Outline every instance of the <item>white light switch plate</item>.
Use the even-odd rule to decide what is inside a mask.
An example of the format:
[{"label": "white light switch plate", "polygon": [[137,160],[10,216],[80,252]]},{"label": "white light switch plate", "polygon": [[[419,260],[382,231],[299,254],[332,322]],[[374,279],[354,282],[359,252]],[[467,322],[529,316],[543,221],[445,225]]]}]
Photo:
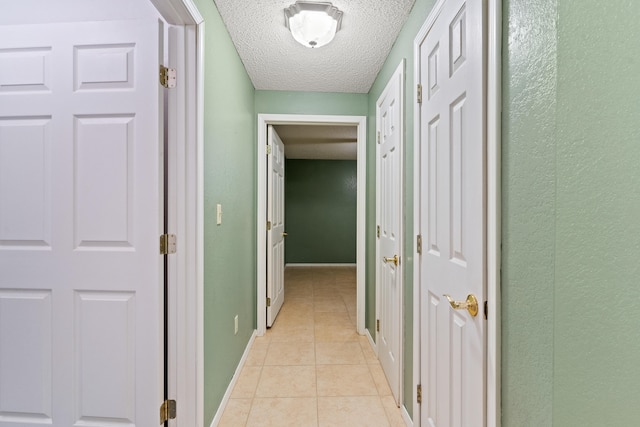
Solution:
[{"label": "white light switch plate", "polygon": [[217,204],[216,207],[216,221],[217,225],[220,225],[222,222],[222,208],[221,204]]}]

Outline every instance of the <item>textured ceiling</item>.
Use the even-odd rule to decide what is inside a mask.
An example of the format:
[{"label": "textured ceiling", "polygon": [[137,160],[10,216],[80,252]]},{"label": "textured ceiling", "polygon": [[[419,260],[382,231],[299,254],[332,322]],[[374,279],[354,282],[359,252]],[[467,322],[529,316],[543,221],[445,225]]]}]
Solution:
[{"label": "textured ceiling", "polygon": [[413,5],[416,0],[333,0],[332,4],[344,12],[341,29],[331,43],[318,49],[309,49],[297,43],[285,26],[284,9],[295,2],[294,0],[214,0],[236,48],[256,89],[261,90],[275,90],[362,93],[367,93],[372,85]]},{"label": "textured ceiling", "polygon": [[273,126],[285,145],[285,157],[289,159],[314,159],[337,160],[353,160],[357,159],[357,126],[312,125],[280,125]]}]

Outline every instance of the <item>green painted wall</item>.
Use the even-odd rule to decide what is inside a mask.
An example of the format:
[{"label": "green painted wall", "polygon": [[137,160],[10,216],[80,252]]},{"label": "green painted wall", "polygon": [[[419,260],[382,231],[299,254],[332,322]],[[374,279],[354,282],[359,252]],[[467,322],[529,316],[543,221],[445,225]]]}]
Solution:
[{"label": "green painted wall", "polygon": [[345,115],[366,116],[367,112],[367,102],[368,98],[367,94],[341,93],[302,92],[286,91],[271,91],[257,90],[255,93],[255,112],[258,114],[262,113],[277,114],[296,114],[319,115]]},{"label": "green painted wall", "polygon": [[285,249],[285,263],[356,263],[357,187],[356,160],[309,160],[287,159],[285,165],[285,227],[288,234]]},{"label": "green painted wall", "polygon": [[636,82],[640,73],[639,2],[616,0],[605,4],[572,0],[512,0],[504,3],[503,138],[503,270],[502,282],[503,312],[503,426],[569,426],[636,425],[640,416],[640,363],[640,316],[633,303],[625,308],[624,303],[639,298],[640,217],[640,85]]},{"label": "green painted wall", "polygon": [[[413,42],[434,4],[436,0],[416,0],[409,17],[376,79],[369,93],[368,116],[368,140],[374,141],[376,129],[376,103],[388,82],[402,60],[405,59],[405,93],[404,112],[405,116],[404,163],[404,204],[404,249],[403,276],[404,280],[403,363],[404,401],[407,411],[412,415],[415,392],[413,386],[413,255],[414,250],[413,215],[413,117],[414,113],[413,106],[414,94],[412,90],[414,79]],[[368,171],[367,178],[367,275],[366,327],[375,338],[375,245],[376,241],[375,216],[375,145],[370,144],[367,154]]]},{"label": "green painted wall", "polygon": [[556,0],[513,0],[504,2],[503,19],[503,52],[502,231],[502,392],[503,426],[551,426],[553,397],[553,325],[555,265],[556,169],[556,127],[557,33]]},{"label": "green painted wall", "polygon": [[[204,421],[207,426],[211,423],[255,326],[256,230],[255,152],[256,124],[254,112],[254,89],[227,33],[213,2],[209,0],[196,0],[197,6],[205,20],[205,49],[204,198],[204,369]],[[215,206],[222,203],[223,221],[221,225],[215,224]],[[234,335],[234,317],[239,315],[239,333]]]},{"label": "green painted wall", "polygon": [[640,425],[640,312],[637,308],[640,292],[640,1],[610,0],[603,4],[594,1],[558,0],[558,39],[556,215],[556,261],[555,265],[553,423],[558,426]]}]

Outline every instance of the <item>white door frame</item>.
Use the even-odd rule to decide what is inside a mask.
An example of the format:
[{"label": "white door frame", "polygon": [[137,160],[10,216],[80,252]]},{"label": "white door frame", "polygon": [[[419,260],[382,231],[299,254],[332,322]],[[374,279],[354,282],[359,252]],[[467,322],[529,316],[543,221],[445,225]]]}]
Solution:
[{"label": "white door frame", "polygon": [[[501,427],[501,314],[500,309],[501,213],[501,106],[502,4],[500,0],[485,0],[487,7],[487,55],[486,59],[487,69],[487,115],[486,119],[487,143],[486,153],[487,159],[486,181],[487,189],[487,248],[487,298],[488,302],[486,380],[486,427]],[[414,391],[420,382],[420,287],[418,281],[420,263],[414,262],[414,299],[413,310],[414,314],[413,331],[414,360],[413,365]],[[439,0],[416,36],[414,46],[414,88],[419,82],[420,75],[419,50],[418,42],[425,37],[428,30],[435,20],[445,0]],[[414,144],[414,188],[419,190],[420,178],[420,144]],[[420,230],[419,193],[414,191],[414,231]],[[414,135],[420,135],[420,117],[418,108],[414,108]],[[413,408],[414,425],[420,425],[420,406],[414,399]],[[414,105],[417,105],[417,92],[414,90]],[[419,256],[414,249],[414,256]]]},{"label": "white door frame", "polygon": [[[390,89],[390,85],[393,80],[399,79],[400,88],[400,99],[397,100],[399,109],[400,123],[398,149],[400,155],[398,172],[400,177],[399,186],[400,195],[399,218],[400,226],[398,240],[398,255],[400,259],[400,265],[397,285],[400,290],[398,313],[399,335],[400,348],[398,353],[399,377],[397,395],[399,404],[403,402],[403,377],[404,365],[403,361],[404,349],[403,341],[404,329],[404,267],[405,257],[404,249],[405,235],[404,212],[404,149],[405,127],[404,105],[405,97],[405,59],[403,58],[388,81],[386,86],[376,102],[376,131],[379,136],[380,126],[378,112],[379,104]],[[380,271],[382,256],[380,252],[380,239],[378,236],[375,247],[375,265],[376,319],[380,319]],[[380,141],[376,145],[376,224],[380,225],[381,205],[381,181],[379,152],[380,148]],[[376,349],[380,357],[378,345],[378,331],[376,327],[375,339]]]},{"label": "white door frame", "polygon": [[266,229],[266,212],[267,208],[266,189],[266,173],[265,148],[267,140],[267,125],[346,125],[357,126],[357,253],[356,257],[357,265],[357,332],[361,335],[365,333],[365,240],[365,228],[366,156],[366,116],[308,115],[280,114],[258,114],[257,163],[257,276],[257,317],[256,332],[258,336],[264,335],[266,331]]},{"label": "white door frame", "polygon": [[178,239],[178,250],[176,254],[169,256],[169,314],[169,337],[171,346],[168,357],[170,383],[169,398],[177,401],[178,419],[169,422],[171,426],[189,426],[204,427],[204,394],[203,305],[203,175],[204,59],[204,20],[192,0],[150,0],[168,24],[182,27],[183,37],[175,47],[181,61],[178,68],[184,70],[175,89],[177,102],[170,114],[176,114],[176,133],[169,136],[169,168],[175,178],[168,181],[170,212],[169,233],[176,234]]}]

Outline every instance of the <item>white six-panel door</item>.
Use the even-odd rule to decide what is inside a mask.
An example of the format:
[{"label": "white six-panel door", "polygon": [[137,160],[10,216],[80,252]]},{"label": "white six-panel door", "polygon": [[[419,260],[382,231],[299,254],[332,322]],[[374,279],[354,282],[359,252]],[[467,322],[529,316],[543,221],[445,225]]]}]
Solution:
[{"label": "white six-panel door", "polygon": [[160,144],[159,25],[156,19],[141,21],[79,23],[0,27],[0,426],[26,426],[47,424],[59,427],[101,425],[151,426],[159,423],[158,407],[163,398],[162,375],[163,369],[162,258],[157,245],[162,228],[162,169]]},{"label": "white six-panel door", "polygon": [[376,336],[379,358],[397,404],[400,405],[400,391],[402,332],[401,328],[402,316],[402,270],[401,266],[402,232],[402,142],[404,121],[402,104],[404,62],[402,62],[390,80],[377,102],[376,108],[377,146],[377,165],[378,187],[377,215],[379,228],[377,269],[378,273],[378,307],[377,320],[379,327]]},{"label": "white six-panel door", "polygon": [[283,304],[285,295],[284,284],[284,247],[285,243],[284,212],[284,178],[285,168],[284,145],[272,125],[268,125],[268,143],[271,148],[271,152],[268,156],[268,219],[271,223],[271,229],[267,231],[268,235],[268,246],[269,250],[267,266],[267,297],[270,302],[267,307],[267,327],[272,326]]},{"label": "white six-panel door", "polygon": [[[423,100],[419,110],[420,178],[420,226],[418,231],[422,236],[422,254],[418,255],[420,296],[420,322],[421,346],[420,375],[423,392],[420,425],[444,427],[485,426],[485,386],[486,322],[483,309],[486,298],[485,195],[485,155],[484,28],[484,2],[480,0],[444,0],[434,10],[424,38],[419,41],[419,80],[423,89]],[[478,313],[475,317],[463,307],[453,309],[445,295],[456,301],[465,301],[468,295],[474,295],[478,302]]]}]

